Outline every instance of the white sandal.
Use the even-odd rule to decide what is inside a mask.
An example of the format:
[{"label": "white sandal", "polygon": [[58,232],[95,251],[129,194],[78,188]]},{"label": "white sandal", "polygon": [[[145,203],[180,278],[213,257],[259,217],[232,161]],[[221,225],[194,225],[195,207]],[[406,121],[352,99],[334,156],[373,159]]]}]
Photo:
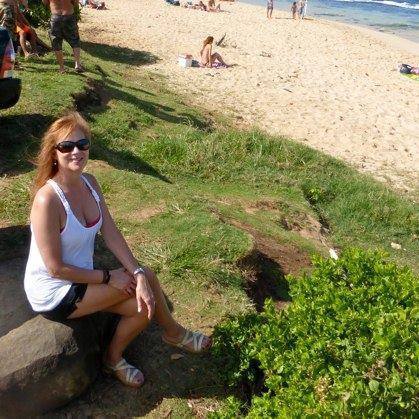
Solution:
[{"label": "white sandal", "polygon": [[[122,357],[121,360],[117,364],[113,366],[105,363],[105,371],[113,375],[120,381],[125,385],[137,388],[141,386],[144,382],[144,377],[141,371],[132,365],[131,365]],[[118,373],[121,371],[125,371],[125,374]],[[140,378],[139,383],[136,377]]]},{"label": "white sandal", "polygon": [[[200,353],[204,352],[210,348],[211,344],[207,345],[208,346],[203,347],[203,341],[206,336],[200,332],[187,330],[186,331],[181,342],[173,342],[169,340],[163,335],[162,340],[166,343],[172,346],[177,347],[192,353]],[[190,347],[190,343],[193,343],[193,348]]]}]

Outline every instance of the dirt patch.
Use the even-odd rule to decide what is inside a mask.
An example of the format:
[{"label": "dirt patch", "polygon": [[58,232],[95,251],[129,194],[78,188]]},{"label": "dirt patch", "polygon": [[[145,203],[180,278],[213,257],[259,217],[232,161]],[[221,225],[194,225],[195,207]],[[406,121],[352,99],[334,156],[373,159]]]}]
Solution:
[{"label": "dirt patch", "polygon": [[130,214],[129,217],[132,220],[139,221],[143,221],[151,218],[165,211],[166,207],[163,205],[158,205],[156,206],[144,207]]},{"label": "dirt patch", "polygon": [[220,221],[234,226],[244,231],[252,236],[253,242],[253,248],[251,252],[238,262],[238,266],[242,269],[247,280],[246,287],[246,291],[249,297],[254,303],[257,310],[261,312],[265,299],[272,298],[275,302],[276,306],[281,309],[288,305],[290,301],[290,297],[288,293],[288,284],[284,277],[289,274],[296,275],[311,265],[310,259],[308,254],[302,250],[290,244],[279,243],[271,237],[264,235],[254,228],[246,224],[230,218],[225,217],[220,214],[215,212]]},{"label": "dirt patch", "polygon": [[304,220],[297,219],[289,220],[286,216],[281,217],[280,222],[283,228],[289,231],[293,231],[297,233],[303,237],[307,239],[313,240],[320,243],[325,246],[327,246],[327,237],[326,237],[329,232],[328,228],[315,218],[309,215],[304,215]]},{"label": "dirt patch", "polygon": [[0,227],[0,262],[5,261],[12,259],[19,258],[23,258],[27,257],[29,248],[30,238],[30,229],[28,225],[17,225],[15,226],[8,226]]},{"label": "dirt patch", "polygon": [[270,211],[274,210],[278,210],[278,203],[277,201],[269,200],[260,200],[249,204],[244,207],[244,211],[249,214],[255,214],[257,211],[262,210],[266,210]]},{"label": "dirt patch", "polygon": [[[329,232],[328,224],[323,220],[319,220],[312,216],[304,213],[296,213],[292,215],[292,219],[282,214],[281,215],[279,221],[280,225],[286,230],[295,232],[304,238],[317,242],[324,246],[327,246],[327,236]],[[265,211],[277,212],[282,210],[283,208],[280,202],[273,200],[261,200],[251,203],[246,203],[243,208],[246,213],[252,215],[262,210]]]},{"label": "dirt patch", "polygon": [[74,107],[77,111],[82,112],[87,109],[91,107],[102,107],[106,106],[110,99],[110,95],[107,91],[103,83],[99,81],[91,79],[88,79],[85,87],[83,92],[77,93],[72,95],[73,99]]}]

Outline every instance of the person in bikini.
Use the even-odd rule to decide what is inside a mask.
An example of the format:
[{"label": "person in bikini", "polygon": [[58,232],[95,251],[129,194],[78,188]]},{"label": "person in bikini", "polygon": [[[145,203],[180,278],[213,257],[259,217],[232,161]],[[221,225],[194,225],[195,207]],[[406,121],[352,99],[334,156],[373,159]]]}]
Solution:
[{"label": "person in bikini", "polygon": [[296,1],[294,1],[291,7],[292,17],[294,20],[298,19],[298,17],[299,3]]},{"label": "person in bikini", "polygon": [[[193,353],[203,352],[211,347],[211,339],[201,333],[187,330],[173,318],[156,275],[149,267],[139,265],[111,216],[99,185],[94,176],[84,172],[88,160],[91,141],[91,132],[87,123],[79,113],[71,112],[52,123],[43,137],[37,160],[37,169],[32,193],[33,201],[30,218],[32,236],[24,281],[24,288],[28,299],[34,311],[53,321],[61,321],[83,317],[99,311],[120,314],[120,320],[103,359],[105,369],[126,385],[139,388],[145,380],[140,370],[123,359],[123,352],[128,345],[154,318],[163,329],[162,340],[166,343]],[[122,268],[111,270],[93,268],[93,258],[95,237],[99,231],[109,249],[121,263]]]},{"label": "person in bikini", "polygon": [[208,2],[207,11],[212,12],[220,12],[221,10],[220,4],[219,4],[216,6],[215,0],[209,0]]},{"label": "person in bikini", "polygon": [[218,52],[212,53],[212,46],[214,39],[212,36],[208,36],[203,42],[203,46],[200,52],[200,65],[203,67],[207,67],[211,68],[212,67],[220,66],[229,67],[224,61]]},{"label": "person in bikini", "polygon": [[65,72],[62,45],[63,40],[66,40],[72,48],[75,62],[75,70],[80,73],[84,71],[83,67],[80,60],[80,39],[76,17],[74,13],[77,6],[77,0],[42,0],[45,6],[50,7],[51,12],[50,29],[50,35],[52,47],[55,53],[59,67],[60,74]]}]

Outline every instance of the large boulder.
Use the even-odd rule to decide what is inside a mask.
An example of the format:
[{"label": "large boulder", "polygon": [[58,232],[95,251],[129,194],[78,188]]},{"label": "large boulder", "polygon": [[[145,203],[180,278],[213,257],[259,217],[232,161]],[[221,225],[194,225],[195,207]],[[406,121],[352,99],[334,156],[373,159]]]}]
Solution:
[{"label": "large boulder", "polygon": [[101,350],[111,335],[116,324],[115,316],[100,313],[83,319],[73,320],[62,323],[50,321],[39,315],[0,338],[0,417],[20,417],[37,415],[58,407],[66,403],[83,392],[95,378],[100,367]]},{"label": "large boulder", "polygon": [[0,261],[0,337],[17,327],[21,326],[25,322],[35,316],[25,296],[23,285],[23,280],[26,262],[26,258],[16,258],[5,261]]},{"label": "large boulder", "polygon": [[50,321],[32,311],[26,298],[23,287],[23,280],[30,234],[28,226],[14,226],[0,229],[0,418],[23,417],[32,417],[63,405],[83,392],[95,378],[100,367],[102,353],[114,331],[119,316],[104,313],[100,313],[84,318],[61,323]]}]

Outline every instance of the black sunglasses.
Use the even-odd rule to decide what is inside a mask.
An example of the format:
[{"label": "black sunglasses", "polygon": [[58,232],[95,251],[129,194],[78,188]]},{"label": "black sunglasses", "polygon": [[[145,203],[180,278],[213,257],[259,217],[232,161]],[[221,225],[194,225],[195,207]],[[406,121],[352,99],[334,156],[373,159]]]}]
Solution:
[{"label": "black sunglasses", "polygon": [[76,146],[79,150],[84,151],[89,150],[90,146],[90,142],[89,140],[84,138],[79,140],[75,142],[69,141],[63,141],[57,144],[55,147],[57,149],[62,153],[68,153],[73,151]]}]

